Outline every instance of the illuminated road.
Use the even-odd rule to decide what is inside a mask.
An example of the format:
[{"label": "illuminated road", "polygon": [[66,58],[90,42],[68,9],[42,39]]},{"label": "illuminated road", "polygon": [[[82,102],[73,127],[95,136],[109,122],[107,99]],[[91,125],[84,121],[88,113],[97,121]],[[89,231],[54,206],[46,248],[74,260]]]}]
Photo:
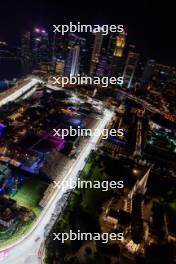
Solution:
[{"label": "illuminated road", "polygon": [[156,113],[163,115],[167,114],[166,113],[157,109],[157,108],[153,106],[149,103],[144,100],[133,95],[125,91],[118,88],[116,88],[118,92],[122,93],[124,95],[130,99],[136,101],[134,102],[140,103],[143,107],[151,112]]},{"label": "illuminated road", "polygon": [[30,91],[31,89],[35,89],[36,85],[40,83],[42,83],[42,81],[36,78],[29,78],[25,80],[24,80],[19,84],[15,84],[17,85],[9,89],[0,95],[0,108],[3,105],[7,104],[8,102],[16,100],[17,98],[21,96],[25,93]]},{"label": "illuminated road", "polygon": [[[133,95],[129,92],[122,89],[120,89],[116,87],[115,90],[120,93],[127,97],[128,98],[142,105],[143,107],[144,108],[153,113],[156,113],[161,115],[165,115],[167,113],[165,112],[160,110],[149,103],[143,99],[140,98],[135,96],[136,95]],[[79,85],[75,84],[77,85],[72,85],[72,87],[79,87]],[[100,86],[102,89],[104,88]],[[86,86],[86,84],[83,85]],[[113,88],[115,87],[110,87]]]},{"label": "illuminated road", "polygon": [[[67,190],[68,186],[61,186],[62,187],[55,189],[52,197],[45,208],[43,210],[40,216],[37,221],[34,225],[32,230],[26,235],[22,239],[12,246],[10,246],[0,250],[0,263],[5,264],[35,264],[42,263],[38,256],[39,249],[44,239],[44,234],[46,225],[50,223],[52,215],[55,211],[55,209],[57,202],[63,195]],[[77,159],[69,170],[65,176],[64,180],[74,180],[78,177],[78,172],[84,168],[87,159],[93,149],[95,149],[97,143],[99,139],[99,135],[93,135],[90,140],[83,148]],[[105,109],[103,118],[99,122],[96,128],[102,131],[106,125],[111,119],[113,115],[113,113]]]}]

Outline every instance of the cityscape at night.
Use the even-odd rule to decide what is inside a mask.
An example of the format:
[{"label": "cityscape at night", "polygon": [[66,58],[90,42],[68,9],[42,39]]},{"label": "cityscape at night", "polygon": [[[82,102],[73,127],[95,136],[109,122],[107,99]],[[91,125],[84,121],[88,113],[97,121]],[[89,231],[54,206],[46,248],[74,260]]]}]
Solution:
[{"label": "cityscape at night", "polygon": [[170,1],[166,3],[155,3],[149,0],[138,3],[134,1],[83,2],[33,1],[8,1],[1,2],[0,29],[0,264],[142,264],[176,264],[176,74],[175,29],[176,25],[174,7]]}]

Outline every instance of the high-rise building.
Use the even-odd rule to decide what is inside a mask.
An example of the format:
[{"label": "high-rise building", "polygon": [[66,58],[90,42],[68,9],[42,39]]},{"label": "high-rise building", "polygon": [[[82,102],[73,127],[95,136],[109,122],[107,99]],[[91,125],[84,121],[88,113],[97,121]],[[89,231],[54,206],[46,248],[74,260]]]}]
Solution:
[{"label": "high-rise building", "polygon": [[37,28],[36,27],[32,33],[32,56],[35,64],[42,62],[48,62],[50,58],[49,45],[49,39],[48,34],[45,30]]},{"label": "high-rise building", "polygon": [[86,39],[78,36],[76,34],[70,33],[69,32],[68,38],[69,42],[68,43],[68,47],[74,47],[79,46],[79,72],[81,75],[85,75],[87,73],[88,69],[88,50],[86,44]]},{"label": "high-rise building", "polygon": [[64,60],[65,61],[67,57],[68,51],[68,44],[69,40],[68,39],[68,35],[63,35],[56,33],[55,33],[53,37],[52,52],[52,58],[53,62],[56,62],[57,59],[62,60]]},{"label": "high-rise building", "polygon": [[91,57],[90,67],[89,74],[90,76],[94,76],[96,71],[97,64],[99,63],[100,55],[101,55],[101,51],[103,40],[103,34],[102,36],[101,32],[97,32],[96,34],[95,32],[95,38],[94,42],[93,49]]},{"label": "high-rise building", "polygon": [[114,57],[122,57],[123,55],[125,45],[126,41],[126,33],[120,33],[117,37],[116,39],[115,46],[113,54]]},{"label": "high-rise building", "polygon": [[102,49],[102,53],[100,57],[99,62],[96,68],[96,76],[98,76],[102,77],[107,75],[107,63],[108,63],[107,59],[106,50],[104,49]]},{"label": "high-rise building", "polygon": [[88,70],[88,58],[87,60],[88,54],[88,50],[86,46],[86,39],[78,36],[76,34],[70,33],[63,36],[56,33],[54,36],[53,43],[53,62],[57,64],[57,60],[61,60],[65,62],[65,73],[67,76],[71,74],[76,74],[80,73],[82,75],[86,74]]},{"label": "high-rise building", "polygon": [[29,73],[30,72],[32,68],[32,64],[31,49],[31,34],[30,32],[26,32],[22,35],[21,42],[21,59],[22,67],[22,71],[24,75]]},{"label": "high-rise building", "polygon": [[31,34],[30,32],[26,32],[22,35],[21,42],[21,54],[22,58],[29,59],[30,59],[31,55]]},{"label": "high-rise building", "polygon": [[79,72],[79,61],[80,49],[79,45],[74,46],[76,47],[70,47],[69,49],[68,56],[66,60],[65,69],[65,76],[77,76]]},{"label": "high-rise building", "polygon": [[122,34],[121,32],[118,36],[114,34],[111,34],[108,45],[108,53],[109,75],[112,76],[118,77],[122,75],[124,66],[124,51],[126,40],[126,34],[124,31]]},{"label": "high-rise building", "polygon": [[135,52],[130,51],[128,54],[127,60],[125,66],[123,74],[123,85],[124,87],[131,88],[132,82],[134,75],[137,64],[139,59],[139,54],[137,53],[133,53]]},{"label": "high-rise building", "polygon": [[155,60],[150,60],[152,59],[148,60],[143,72],[142,76],[141,81],[142,86],[150,81],[152,77],[152,75],[154,72],[155,67],[156,63]]}]

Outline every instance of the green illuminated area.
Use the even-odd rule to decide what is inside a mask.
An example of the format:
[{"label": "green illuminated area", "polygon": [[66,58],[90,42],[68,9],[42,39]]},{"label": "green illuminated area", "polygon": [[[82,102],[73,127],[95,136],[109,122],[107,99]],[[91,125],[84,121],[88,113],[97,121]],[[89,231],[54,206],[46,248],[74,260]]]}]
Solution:
[{"label": "green illuminated area", "polygon": [[18,207],[21,207],[29,209],[29,211],[33,216],[30,220],[24,223],[18,220],[15,220],[14,223],[7,228],[3,227],[0,227],[0,248],[15,242],[27,233],[29,232],[40,213],[41,209],[38,205],[39,201],[40,201],[47,186],[47,184],[46,183],[42,181],[37,179],[29,178],[30,179],[26,179],[26,181],[24,185],[18,189],[18,191],[15,195],[11,195],[11,198],[17,202]]},{"label": "green illuminated area", "polygon": [[18,204],[32,210],[37,216],[39,214],[41,210],[38,204],[40,201],[47,186],[47,184],[40,180],[34,179],[30,178],[32,179],[27,179],[26,183],[24,184],[12,198],[17,201]]}]

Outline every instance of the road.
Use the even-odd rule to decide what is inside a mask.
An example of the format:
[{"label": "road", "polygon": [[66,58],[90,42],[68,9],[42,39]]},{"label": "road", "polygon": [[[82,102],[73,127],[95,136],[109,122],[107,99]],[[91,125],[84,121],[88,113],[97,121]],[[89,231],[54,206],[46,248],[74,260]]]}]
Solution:
[{"label": "road", "polygon": [[25,93],[30,91],[30,90],[34,89],[37,84],[42,83],[42,81],[36,78],[29,78],[20,82],[11,88],[10,88],[4,92],[0,94],[0,108],[3,105],[7,104],[8,102],[13,101],[20,97],[21,96]]},{"label": "road", "polygon": [[136,101],[134,102],[140,103],[143,107],[144,108],[151,112],[156,113],[163,115],[167,114],[166,113],[160,110],[153,106],[149,103],[142,99],[135,96],[131,94],[130,93],[118,88],[116,88],[116,90],[124,95],[130,99]]},{"label": "road", "polygon": [[[53,192],[53,196],[49,201],[47,205],[43,210],[40,216],[30,232],[14,244],[12,246],[6,247],[0,250],[0,264],[37,264],[42,263],[38,256],[39,249],[44,240],[45,227],[51,222],[52,215],[55,211],[56,204],[67,190],[68,186],[61,186],[62,187],[56,189]],[[74,180],[77,178],[78,172],[84,168],[86,161],[92,150],[96,148],[96,144],[99,139],[99,135],[93,135],[90,140],[85,146],[75,161],[73,165],[65,176],[64,180]],[[98,122],[97,129],[103,130],[107,123],[111,120],[113,114],[110,110],[105,110],[103,118]]]}]

